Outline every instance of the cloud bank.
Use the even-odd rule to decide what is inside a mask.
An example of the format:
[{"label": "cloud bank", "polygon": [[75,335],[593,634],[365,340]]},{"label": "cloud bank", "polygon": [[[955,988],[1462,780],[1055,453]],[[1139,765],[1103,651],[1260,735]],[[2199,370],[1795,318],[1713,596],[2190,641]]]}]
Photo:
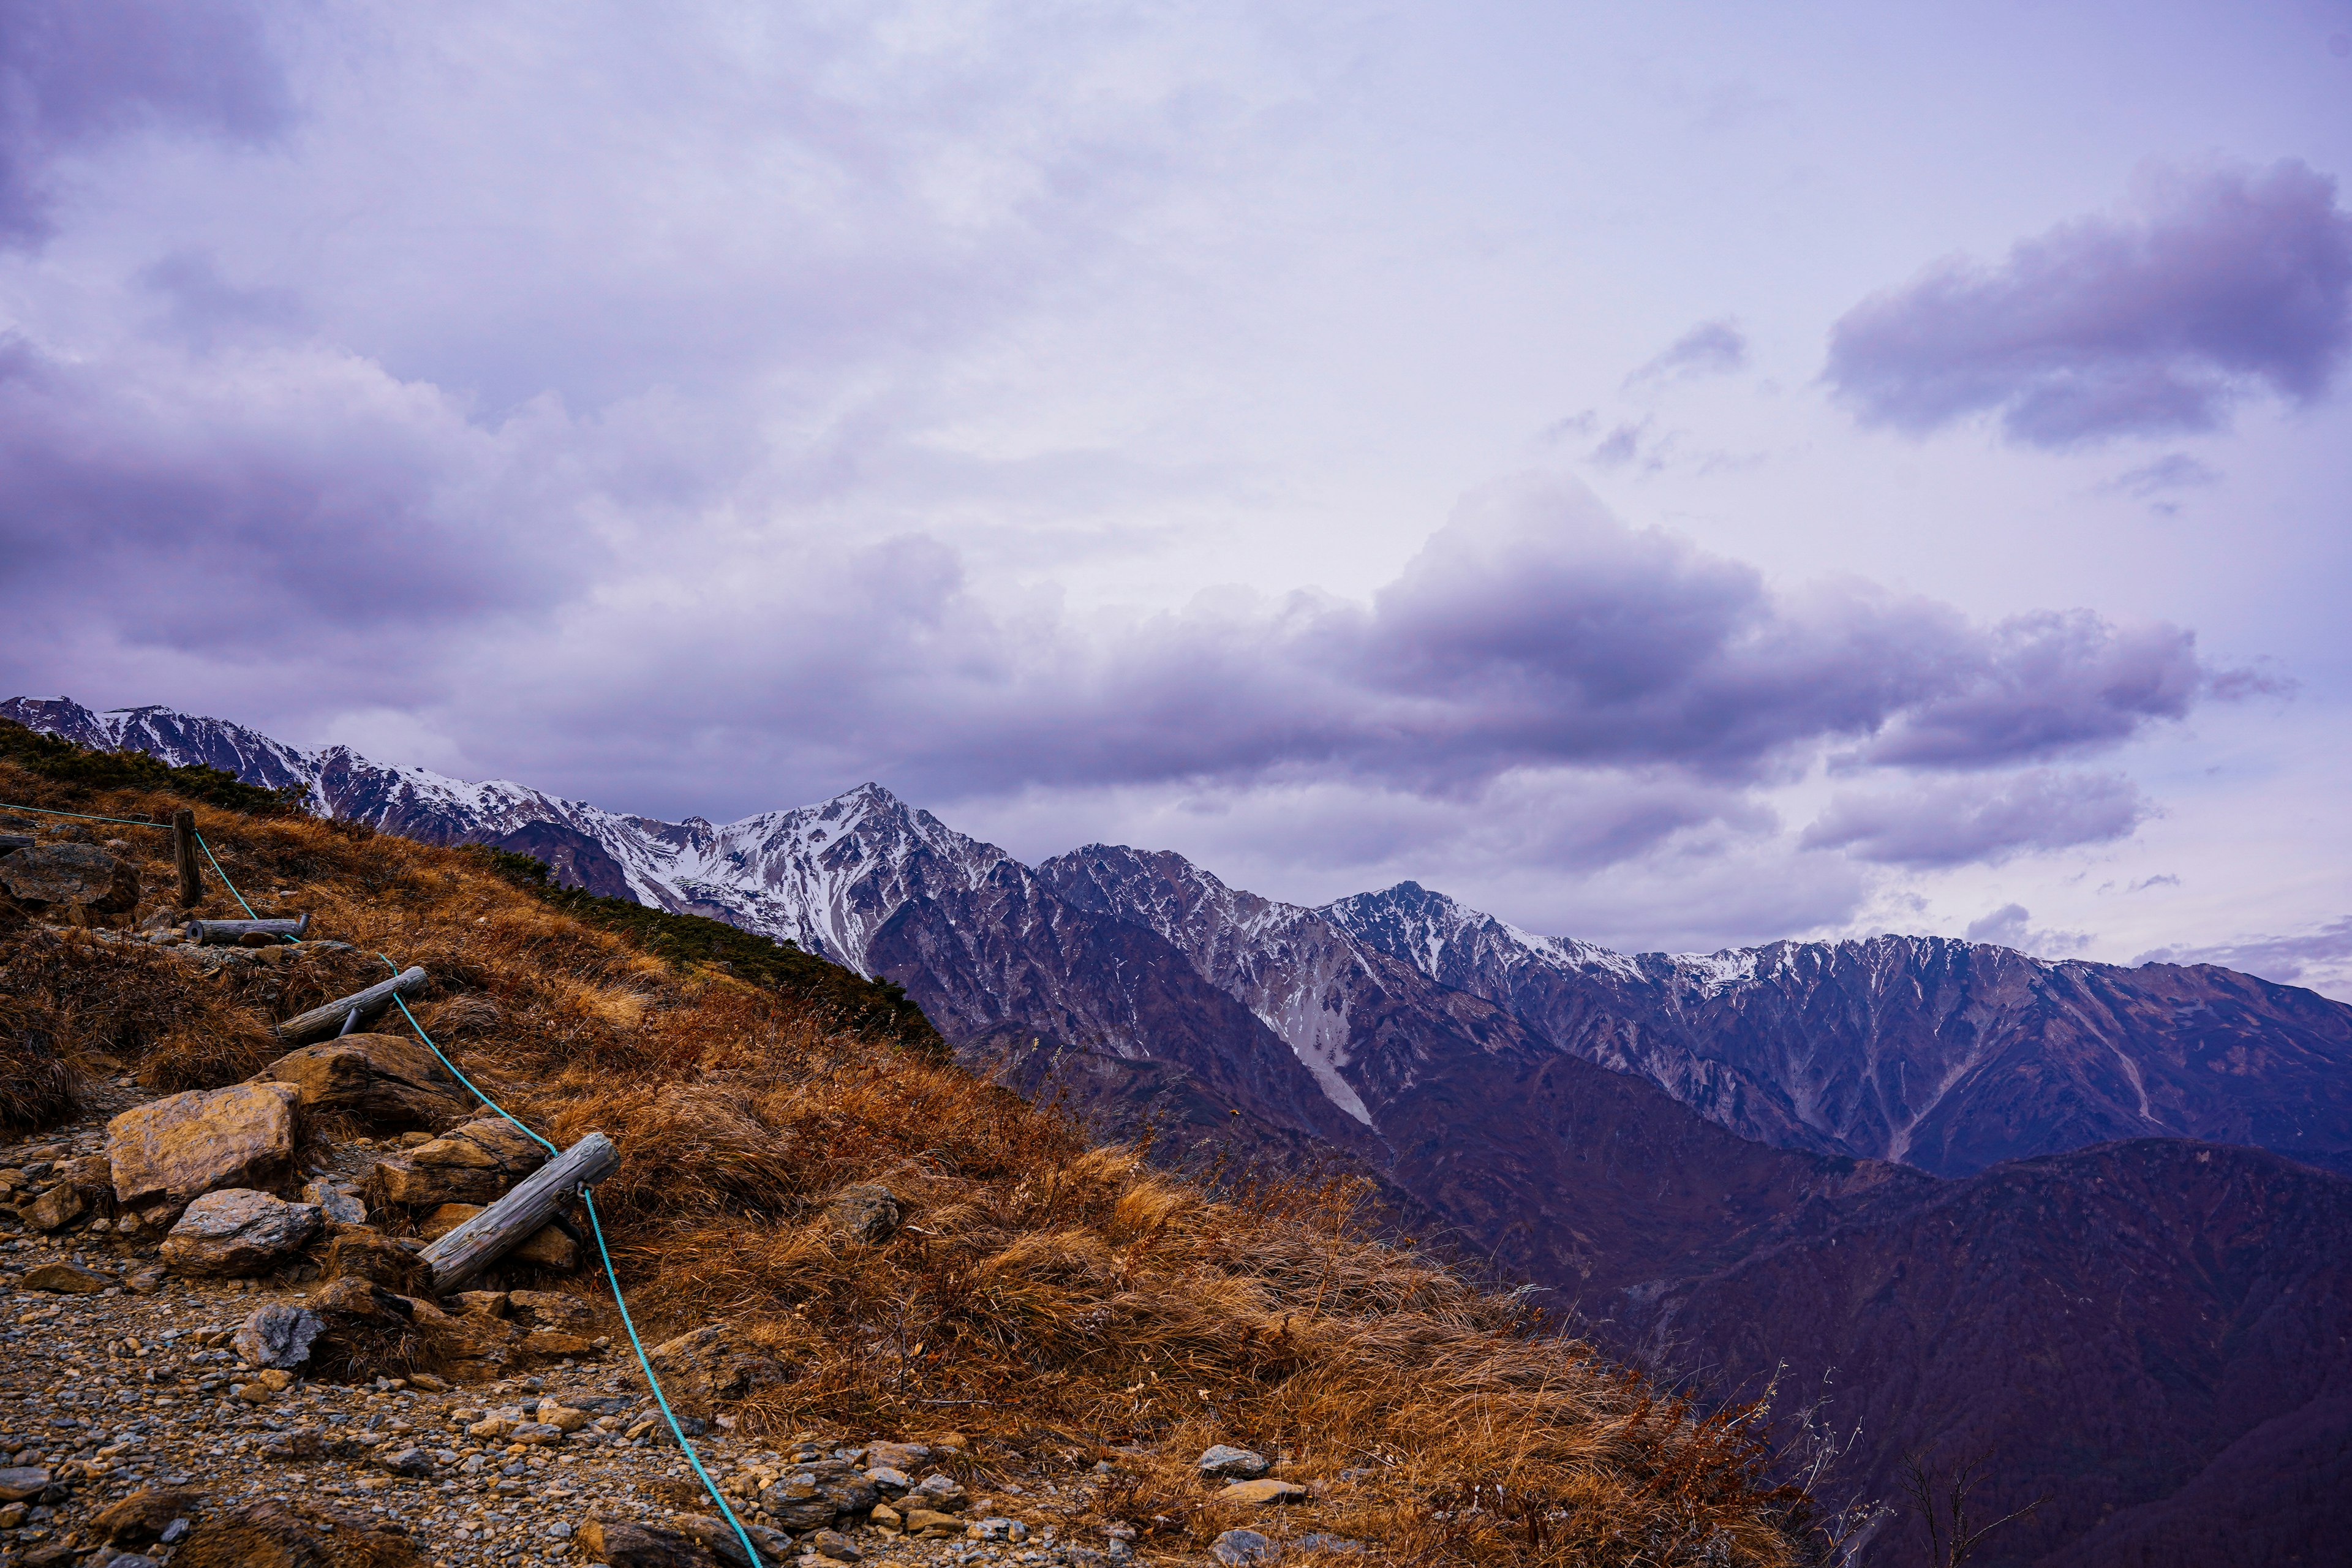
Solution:
[{"label": "cloud bank", "polygon": [[235,3],[189,5],[165,0],[80,0],[63,5],[38,0],[0,0],[0,247],[35,245],[53,233],[53,165],[75,152],[151,127],[260,142],[282,130],[291,118],[289,92],[262,41],[254,8]]},{"label": "cloud bank", "polygon": [[2294,159],[2258,172],[2238,167],[2148,174],[2128,216],[2076,219],[2017,245],[2000,266],[1947,260],[1908,285],[1859,304],[1834,325],[1825,380],[1864,422],[1921,436],[1972,415],[1996,411],[2010,440],[2047,448],[2129,436],[2154,437],[2218,427],[2236,403],[2262,393],[2306,405],[2326,393],[2352,345],[2352,218],[2336,205],[2336,182]]}]

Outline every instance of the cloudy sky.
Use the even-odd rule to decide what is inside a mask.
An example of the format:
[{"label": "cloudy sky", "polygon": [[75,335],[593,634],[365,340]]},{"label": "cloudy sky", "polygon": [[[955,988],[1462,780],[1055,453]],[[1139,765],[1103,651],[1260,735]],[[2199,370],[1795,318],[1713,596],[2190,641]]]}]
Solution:
[{"label": "cloudy sky", "polygon": [[1034,4],[663,5],[0,0],[0,692],[177,706],[468,777],[507,776],[621,809],[726,818],[875,780],[1033,859],[1094,838],[1183,850],[1241,886],[1310,902],[1410,876],[1533,928],[1641,949],[1899,930],[1974,935],[2058,956],[2209,956],[2352,997],[2352,0],[2047,6]]}]

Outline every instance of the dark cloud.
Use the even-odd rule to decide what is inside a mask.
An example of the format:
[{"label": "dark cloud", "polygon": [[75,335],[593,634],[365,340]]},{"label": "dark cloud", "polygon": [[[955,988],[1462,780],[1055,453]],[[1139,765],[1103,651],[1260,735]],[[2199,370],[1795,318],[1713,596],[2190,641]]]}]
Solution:
[{"label": "dark cloud", "polygon": [[1872,763],[1940,767],[2000,765],[2093,749],[2124,740],[2150,720],[2178,719],[2220,679],[2195,658],[2193,633],[2160,624],[2120,629],[2090,612],[2077,611],[2012,617],[1950,650],[1954,662],[1943,669],[1939,688],[1895,716],[1864,751]]},{"label": "dark cloud", "polygon": [[2133,833],[2150,810],[2129,781],[2114,775],[2074,774],[2037,770],[2007,779],[1945,781],[1894,792],[1839,795],[1800,838],[1804,848],[1837,848],[1867,861],[1920,868],[2000,862],[2017,854],[2116,840]]},{"label": "dark cloud", "polygon": [[0,245],[37,243],[49,234],[49,166],[61,154],[152,124],[257,142],[279,131],[290,116],[290,100],[278,67],[263,46],[257,7],[222,0],[0,0]]},{"label": "dark cloud", "polygon": [[1646,363],[1629,374],[1624,384],[1629,388],[1647,383],[1730,373],[1744,367],[1748,360],[1748,343],[1744,335],[1729,321],[1715,321],[1696,327]]},{"label": "dark cloud", "polygon": [[0,595],[15,652],[99,641],[238,660],[317,662],[317,678],[334,689],[387,682],[455,623],[478,637],[508,615],[576,590],[604,552],[564,517],[562,490],[531,469],[521,422],[499,437],[478,431],[430,391],[402,384],[336,353],[244,366],[247,375],[192,380],[172,361],[85,364],[45,357],[19,340],[0,340],[0,556],[9,563]]},{"label": "dark cloud", "polygon": [[1998,410],[2011,439],[2050,447],[2115,437],[2215,428],[2236,400],[2262,388],[2297,404],[2318,399],[2352,347],[2352,219],[2337,208],[2333,179],[2291,159],[2259,173],[2237,168],[2150,177],[2136,216],[2077,219],[2016,246],[1999,268],[1950,260],[1905,288],[1857,305],[1832,330],[1826,380],[1864,421],[1920,435],[1977,412]]},{"label": "dark cloud", "polygon": [[2300,935],[2252,937],[2234,942],[2203,946],[2175,946],[2154,949],[2136,957],[2135,963],[2217,964],[2283,983],[2294,983],[2340,973],[2352,956],[2352,916],[2347,916]]},{"label": "dark cloud", "polygon": [[2012,902],[1972,922],[1965,931],[1966,941],[1992,944],[2042,957],[2059,957],[2081,952],[2090,944],[2091,936],[2078,931],[2032,929],[2030,925],[2030,912],[2024,906]]},{"label": "dark cloud", "polygon": [[[1021,604],[971,589],[956,553],[919,538],[834,554],[800,548],[790,601],[733,605],[705,597],[679,626],[614,625],[553,655],[603,710],[626,710],[657,729],[723,723],[731,742],[781,746],[838,769],[879,770],[922,798],[969,797],[1034,786],[1120,786],[1179,781],[1282,784],[1330,777],[1468,801],[1489,781],[1526,768],[1664,769],[1741,788],[1784,773],[1823,747],[1893,737],[1907,763],[1960,768],[2059,755],[2114,743],[2185,709],[2204,680],[2185,633],[2116,627],[2084,613],[2053,618],[2056,630],[1977,626],[1947,606],[1851,589],[1793,597],[1770,592],[1754,569],[1618,521],[1580,489],[1547,483],[1500,487],[1473,502],[1368,604],[1300,595],[1251,607],[1221,601],[1122,623],[1073,621],[1047,600]],[[551,690],[525,700],[542,723],[570,699]]]},{"label": "dark cloud", "polygon": [[[1461,800],[1518,768],[1662,769],[1737,788],[1784,773],[1832,743],[1864,761],[1950,769],[2026,763],[2112,744],[2185,710],[2212,679],[2177,627],[2118,627],[2084,611],[1980,626],[1944,605],[1850,588],[1794,596],[1773,593],[1752,568],[1619,521],[1580,487],[1544,480],[1500,486],[1473,500],[1368,604],[1309,595],[1106,623],[972,588],[959,552],[919,534],[864,546],[796,534],[698,541],[597,521],[654,505],[584,454],[599,438],[551,414],[485,431],[427,394],[321,353],[266,359],[275,380],[185,384],[28,358],[0,386],[0,609],[27,665],[63,661],[41,684],[73,685],[101,644],[127,668],[139,648],[264,668],[297,653],[317,706],[439,707],[509,756],[533,732],[572,766],[676,776],[681,754],[750,776],[800,775],[811,789],[876,773],[930,799],[1027,788],[1347,778]],[[2130,799],[2045,781],[1976,805],[1958,837],[1886,823],[1832,836],[1871,858],[1947,864],[2063,831],[2028,819],[2057,805],[2074,843],[2131,817]]]}]

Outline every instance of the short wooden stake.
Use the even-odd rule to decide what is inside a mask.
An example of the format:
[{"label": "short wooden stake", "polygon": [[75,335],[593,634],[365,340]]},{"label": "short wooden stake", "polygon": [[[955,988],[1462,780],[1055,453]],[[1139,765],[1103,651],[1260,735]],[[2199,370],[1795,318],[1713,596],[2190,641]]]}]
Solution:
[{"label": "short wooden stake", "polygon": [[199,906],[203,895],[194,814],[191,809],[183,808],[174,811],[172,816],[173,847],[181,907],[190,910]]}]

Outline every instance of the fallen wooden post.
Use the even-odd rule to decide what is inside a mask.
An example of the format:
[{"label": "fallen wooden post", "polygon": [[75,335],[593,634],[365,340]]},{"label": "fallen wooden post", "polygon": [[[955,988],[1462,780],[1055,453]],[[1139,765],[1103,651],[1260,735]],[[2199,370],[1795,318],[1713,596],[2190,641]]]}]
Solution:
[{"label": "fallen wooden post", "polygon": [[173,837],[173,849],[180,904],[183,909],[193,910],[201,902],[203,891],[200,872],[194,813],[191,809],[183,808],[173,811],[170,822]]},{"label": "fallen wooden post", "polygon": [[306,934],[310,916],[307,912],[297,919],[277,919],[190,921],[184,928],[185,940],[199,944],[234,945],[247,935],[283,938],[298,941]]},{"label": "fallen wooden post", "polygon": [[274,1032],[280,1040],[298,1046],[337,1036],[354,1016],[368,1018],[390,1005],[394,996],[412,994],[423,987],[427,978],[425,970],[412,966],[391,979],[278,1024]]},{"label": "fallen wooden post", "polygon": [[432,1269],[432,1287],[436,1294],[446,1294],[459,1288],[558,1217],[578,1193],[611,1173],[618,1165],[617,1150],[602,1132],[592,1132],[541,1167],[482,1212],[427,1247],[418,1257]]}]

